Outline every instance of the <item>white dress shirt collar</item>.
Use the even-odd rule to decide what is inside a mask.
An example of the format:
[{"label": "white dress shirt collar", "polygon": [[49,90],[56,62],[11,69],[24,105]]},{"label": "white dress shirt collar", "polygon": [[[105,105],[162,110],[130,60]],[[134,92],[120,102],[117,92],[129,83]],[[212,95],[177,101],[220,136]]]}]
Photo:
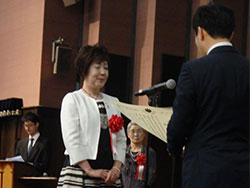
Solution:
[{"label": "white dress shirt collar", "polygon": [[29,145],[31,141],[31,137],[32,138],[34,139],[32,147],[33,146],[34,146],[36,142],[40,135],[40,133],[38,132],[32,137],[33,136],[29,135]]},{"label": "white dress shirt collar", "polygon": [[221,46],[232,46],[232,43],[227,41],[223,42],[219,42],[211,46],[207,52],[207,56],[214,48]]}]

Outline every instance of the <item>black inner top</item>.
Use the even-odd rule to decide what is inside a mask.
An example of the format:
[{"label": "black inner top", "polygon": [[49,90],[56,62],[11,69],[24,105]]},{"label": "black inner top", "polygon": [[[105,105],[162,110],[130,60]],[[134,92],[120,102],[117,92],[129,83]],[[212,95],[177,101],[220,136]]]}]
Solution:
[{"label": "black inner top", "polygon": [[111,146],[109,129],[108,125],[108,121],[107,114],[104,103],[101,101],[97,101],[98,108],[99,108],[101,123],[100,127],[101,131],[100,136],[98,148],[98,151],[96,160],[88,160],[88,161],[90,165],[93,169],[111,169],[113,165],[114,161],[113,160]]}]

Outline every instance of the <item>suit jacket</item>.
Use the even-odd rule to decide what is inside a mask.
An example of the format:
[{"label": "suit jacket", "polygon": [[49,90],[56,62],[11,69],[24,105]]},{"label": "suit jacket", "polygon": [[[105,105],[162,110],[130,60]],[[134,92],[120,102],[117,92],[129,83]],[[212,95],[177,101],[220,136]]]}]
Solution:
[{"label": "suit jacket", "polygon": [[183,64],[179,77],[176,92],[176,97],[173,106],[173,113],[167,129],[168,151],[173,154],[179,155],[184,145],[185,151],[183,161],[182,182],[184,188],[222,188],[249,188],[249,60],[239,55],[232,46],[222,46],[213,49],[208,55],[190,62]]},{"label": "suit jacket", "polygon": [[44,137],[40,135],[35,144],[32,148],[30,155],[28,156],[27,150],[29,138],[27,138],[23,139],[18,142],[16,150],[15,155],[21,155],[25,162],[29,162],[33,163],[34,167],[36,167],[42,174],[42,172],[46,172],[48,168],[48,163],[49,159],[48,154],[48,140]]}]

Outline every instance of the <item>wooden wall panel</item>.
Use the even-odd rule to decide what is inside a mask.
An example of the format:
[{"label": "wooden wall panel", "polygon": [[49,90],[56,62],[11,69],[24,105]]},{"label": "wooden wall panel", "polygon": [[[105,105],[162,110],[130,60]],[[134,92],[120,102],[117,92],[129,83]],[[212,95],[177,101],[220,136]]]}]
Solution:
[{"label": "wooden wall panel", "polygon": [[186,20],[187,8],[187,2],[181,0],[171,1],[157,0],[156,22],[155,31],[154,55],[153,74],[152,83],[155,84],[161,82],[162,55],[167,54],[182,57],[186,56],[185,55]]},{"label": "wooden wall panel", "polygon": [[[76,79],[76,74],[74,66],[74,59],[78,51],[78,46],[80,30],[80,23],[82,15],[81,10],[81,3],[76,4],[68,7],[64,7],[62,0],[52,0],[54,1],[47,0],[45,6],[45,11],[44,26],[42,60],[41,73],[41,77],[40,100],[39,105],[50,107],[60,107],[61,103],[63,97],[66,93],[75,89]],[[59,36],[63,37],[66,45],[67,44],[71,47],[73,51],[73,55],[71,63],[70,72],[64,75],[57,74],[53,74],[53,65],[55,65],[51,62],[52,54],[52,41],[58,38]]]},{"label": "wooden wall panel", "polygon": [[[138,1],[137,9],[136,28],[135,50],[134,65],[134,73],[133,90],[136,91],[141,88],[148,87],[152,85],[153,59],[154,54],[155,27],[156,4],[156,0],[146,0],[144,1]],[[133,97],[133,104],[147,105],[147,99],[146,95],[141,97]]]},{"label": "wooden wall panel", "polygon": [[91,45],[95,44],[99,42],[100,28],[100,24],[101,6],[101,0],[86,0],[84,6],[84,12],[83,19],[84,17],[83,26],[83,45]]},{"label": "wooden wall panel", "polygon": [[100,24],[100,34],[99,39],[100,43],[104,44],[110,51],[110,53],[118,55],[126,56],[130,56],[131,41],[132,21],[132,8],[133,1],[131,0],[128,0],[124,1],[102,1],[101,11]]}]

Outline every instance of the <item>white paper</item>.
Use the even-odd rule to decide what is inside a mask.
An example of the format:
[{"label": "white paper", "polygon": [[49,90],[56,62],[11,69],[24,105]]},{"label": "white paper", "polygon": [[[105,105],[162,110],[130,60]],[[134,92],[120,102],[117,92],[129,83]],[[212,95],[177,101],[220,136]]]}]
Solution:
[{"label": "white paper", "polygon": [[112,103],[116,106],[119,111],[132,121],[136,123],[148,132],[152,134],[160,139],[165,142],[167,142],[166,133],[166,129],[169,121],[172,115],[172,107],[164,108],[158,107],[142,106],[123,103],[122,102],[112,101]]},{"label": "white paper", "polygon": [[24,162],[24,161],[21,155],[13,157],[9,158],[7,158],[5,159],[9,161],[20,162]]}]

